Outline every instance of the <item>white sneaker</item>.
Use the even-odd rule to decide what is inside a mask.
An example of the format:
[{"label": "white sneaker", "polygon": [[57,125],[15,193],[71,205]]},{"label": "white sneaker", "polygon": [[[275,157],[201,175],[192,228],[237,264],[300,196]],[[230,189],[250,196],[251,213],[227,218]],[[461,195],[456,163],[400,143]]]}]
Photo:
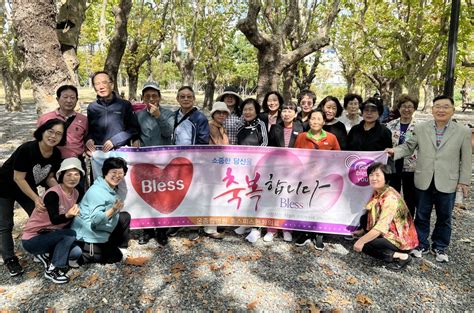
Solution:
[{"label": "white sneaker", "polygon": [[261,239],[261,232],[260,230],[256,228],[252,228],[249,234],[245,239],[251,243],[255,243],[260,237]]},{"label": "white sneaker", "polygon": [[77,260],[69,260],[68,263],[69,267],[74,268],[79,268],[80,266]]},{"label": "white sneaker", "polygon": [[283,231],[283,237],[284,241],[288,242],[292,242],[292,233],[289,231]]},{"label": "white sneaker", "polygon": [[432,253],[437,257],[435,258],[437,262],[445,263],[449,262],[449,260],[448,256],[444,251],[436,249],[434,249],[433,248]]},{"label": "white sneaker", "polygon": [[239,235],[243,235],[245,233],[249,233],[251,230],[252,229],[244,226],[241,226],[235,229],[234,230],[235,233]]},{"label": "white sneaker", "polygon": [[429,252],[429,250],[425,248],[418,247],[418,248],[413,249],[410,254],[416,258],[421,258],[421,257]]},{"label": "white sneaker", "polygon": [[271,232],[267,232],[264,237],[263,239],[265,242],[269,242],[273,241],[273,240],[275,233]]}]

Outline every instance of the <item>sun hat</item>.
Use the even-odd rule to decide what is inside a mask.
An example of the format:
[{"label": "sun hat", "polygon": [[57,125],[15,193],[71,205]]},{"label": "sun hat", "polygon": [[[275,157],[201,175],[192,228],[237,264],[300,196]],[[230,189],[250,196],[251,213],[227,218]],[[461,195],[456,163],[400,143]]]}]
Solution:
[{"label": "sun hat", "polygon": [[75,157],[70,157],[72,158],[67,158],[63,160],[61,164],[59,169],[56,174],[58,180],[61,173],[61,172],[66,171],[70,169],[76,169],[78,170],[82,173],[83,177],[85,174],[84,170],[82,168],[81,163],[79,159]]},{"label": "sun hat", "polygon": [[219,101],[214,103],[212,109],[210,113],[211,118],[216,111],[219,111],[228,112],[226,113],[230,114],[230,111],[227,106],[224,102]]},{"label": "sun hat", "polygon": [[159,92],[160,92],[160,89],[158,83],[157,83],[153,81],[148,81],[147,83],[146,81],[142,89],[142,95],[143,93],[146,89],[153,89]]},{"label": "sun hat", "polygon": [[236,97],[237,101],[236,106],[239,107],[243,100],[242,99],[238,94],[237,91],[237,89],[232,86],[226,86],[222,94],[218,96],[216,100],[219,101],[224,101],[225,94],[226,95],[232,95]]}]

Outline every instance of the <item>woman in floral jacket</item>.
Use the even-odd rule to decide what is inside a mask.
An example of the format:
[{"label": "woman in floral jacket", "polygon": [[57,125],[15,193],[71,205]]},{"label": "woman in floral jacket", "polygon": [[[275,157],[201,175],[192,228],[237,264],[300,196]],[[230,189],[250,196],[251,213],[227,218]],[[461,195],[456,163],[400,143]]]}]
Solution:
[{"label": "woman in floral jacket", "polygon": [[418,246],[418,240],[416,231],[412,217],[404,201],[398,192],[392,187],[386,185],[386,177],[390,172],[390,167],[381,163],[373,163],[367,170],[370,186],[373,188],[374,192],[366,207],[367,211],[367,222],[366,233],[355,242],[354,247],[355,252],[363,252],[375,258],[380,259],[388,263],[386,267],[393,270],[398,271],[404,269],[411,261],[411,257],[408,253],[413,249]]},{"label": "woman in floral jacket", "polygon": [[[392,174],[390,178],[390,185],[399,192],[403,189],[403,197],[412,216],[415,216],[416,201],[416,193],[414,183],[414,175],[417,155],[416,150],[413,155],[395,161],[395,173]],[[413,118],[414,113],[417,109],[418,105],[418,100],[407,95],[401,95],[396,102],[396,108],[400,113],[400,118],[394,120],[388,123],[387,128],[392,132],[392,137],[393,147],[402,144],[414,135],[415,121]]]}]

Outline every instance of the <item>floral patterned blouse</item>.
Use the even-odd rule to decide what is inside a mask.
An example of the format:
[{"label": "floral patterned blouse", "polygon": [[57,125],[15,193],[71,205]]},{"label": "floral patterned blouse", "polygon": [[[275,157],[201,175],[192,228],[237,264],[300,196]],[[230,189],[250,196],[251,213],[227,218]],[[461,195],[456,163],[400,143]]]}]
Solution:
[{"label": "floral patterned blouse", "polygon": [[375,191],[367,204],[368,216],[367,230],[375,229],[381,232],[383,237],[385,238],[401,250],[410,250],[418,246],[418,239],[413,220],[405,203],[400,194],[392,187],[386,185],[384,190],[378,195]]},{"label": "floral patterned blouse", "polygon": [[[416,123],[414,117],[412,120],[404,134],[402,134],[400,126],[400,117],[390,122],[385,126],[391,131],[392,135],[392,139],[393,147],[399,145],[400,136],[403,135],[405,136],[404,142],[409,141],[407,140],[414,136],[414,129]],[[416,165],[417,153],[415,149],[415,152],[410,156],[404,158],[403,163],[403,172],[414,172]]]}]

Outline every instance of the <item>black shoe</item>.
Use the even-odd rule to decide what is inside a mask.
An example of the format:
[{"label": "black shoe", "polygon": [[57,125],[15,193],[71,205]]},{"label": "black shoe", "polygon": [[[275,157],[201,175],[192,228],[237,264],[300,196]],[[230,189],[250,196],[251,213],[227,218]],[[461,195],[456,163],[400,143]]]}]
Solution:
[{"label": "black shoe", "polygon": [[323,235],[321,235],[317,234],[313,240],[313,243],[316,249],[322,251],[323,251],[325,246],[323,242]]},{"label": "black shoe", "polygon": [[49,266],[50,262],[50,261],[49,257],[45,254],[37,254],[39,255],[35,255],[36,260],[38,260],[43,265],[45,270],[47,270]]},{"label": "black shoe", "polygon": [[24,271],[23,267],[20,265],[17,257],[13,257],[13,258],[8,259],[4,262],[7,267],[11,277],[17,276],[23,273]]},{"label": "black shoe", "polygon": [[195,241],[199,239],[200,237],[200,232],[198,231],[194,231],[196,232],[191,232],[189,236],[188,237],[189,240],[191,241]]},{"label": "black shoe", "polygon": [[44,275],[45,277],[46,278],[52,281],[57,284],[62,284],[67,283],[71,280],[70,279],[62,270],[58,268],[53,268],[55,269],[47,270],[46,270]]},{"label": "black shoe", "polygon": [[167,233],[158,233],[156,237],[155,238],[158,244],[160,244],[162,246],[166,246],[168,243],[168,238],[166,234]]},{"label": "black shoe", "polygon": [[139,245],[143,245],[148,243],[150,239],[150,238],[149,234],[145,233],[142,233],[140,236],[138,241]]},{"label": "black shoe", "polygon": [[412,258],[409,254],[408,257],[406,260],[397,259],[390,263],[386,265],[386,268],[395,271],[400,271],[404,269],[412,260]]},{"label": "black shoe", "polygon": [[295,242],[295,245],[298,246],[304,246],[311,243],[311,239],[308,233],[303,233],[299,235]]}]

